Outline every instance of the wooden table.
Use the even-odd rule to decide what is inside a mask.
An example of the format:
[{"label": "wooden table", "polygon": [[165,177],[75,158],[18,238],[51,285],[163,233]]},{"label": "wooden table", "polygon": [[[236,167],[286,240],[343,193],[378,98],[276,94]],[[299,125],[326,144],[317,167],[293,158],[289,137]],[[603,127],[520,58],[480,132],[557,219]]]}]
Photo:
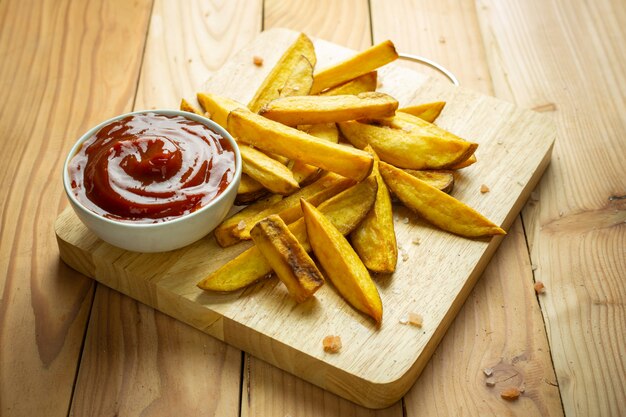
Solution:
[{"label": "wooden table", "polygon": [[[626,122],[626,9],[621,0],[577,1],[552,0],[330,1],[231,0],[218,2],[161,0],[49,1],[0,0],[0,75],[3,97],[0,107],[0,139],[2,146],[0,177],[0,415],[5,416],[310,416],[557,415],[580,416],[620,415],[626,411]],[[284,26],[357,49],[390,38],[404,52],[424,55],[442,63],[459,77],[462,85],[553,116],[559,131],[550,167],[414,387],[392,408],[375,411],[362,408],[264,363],[78,274],[60,261],[53,231],[54,218],[67,206],[60,175],[63,158],[76,138],[95,123],[133,108],[176,107],[180,97],[192,94],[229,56],[265,29]],[[507,402],[484,383],[483,368],[493,366],[512,378],[523,378],[527,388],[519,401]],[[534,281],[545,282],[547,293],[535,296]]]}]

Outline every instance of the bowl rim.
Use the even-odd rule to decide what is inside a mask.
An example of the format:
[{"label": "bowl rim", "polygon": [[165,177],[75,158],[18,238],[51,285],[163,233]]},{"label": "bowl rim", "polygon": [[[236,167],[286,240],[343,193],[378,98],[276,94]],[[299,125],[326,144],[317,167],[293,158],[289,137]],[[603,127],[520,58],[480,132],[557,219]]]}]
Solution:
[{"label": "bowl rim", "polygon": [[[63,183],[65,192],[72,204],[79,207],[82,212],[101,221],[119,227],[126,227],[134,229],[150,229],[167,226],[186,221],[198,216],[214,207],[231,193],[232,188],[238,185],[242,172],[242,161],[240,151],[237,143],[228,131],[209,118],[187,111],[167,109],[150,109],[148,110],[138,110],[121,114],[108,119],[89,129],[76,141],[66,156],[63,166]],[[201,123],[215,131],[229,141],[235,153],[235,173],[233,179],[219,196],[212,200],[206,205],[191,213],[185,214],[170,220],[151,223],[135,223],[131,221],[121,221],[105,217],[87,208],[79,201],[71,190],[68,166],[71,160],[76,154],[84,142],[105,126],[109,124],[129,116],[149,113],[170,116],[182,116]]]}]

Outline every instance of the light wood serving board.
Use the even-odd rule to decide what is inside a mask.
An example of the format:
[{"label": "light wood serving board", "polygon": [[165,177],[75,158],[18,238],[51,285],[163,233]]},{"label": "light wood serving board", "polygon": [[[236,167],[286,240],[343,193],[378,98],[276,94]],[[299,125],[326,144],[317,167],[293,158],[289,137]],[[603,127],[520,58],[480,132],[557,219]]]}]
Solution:
[{"label": "light wood serving board", "polygon": [[[183,249],[162,254],[144,254],[125,251],[104,243],[88,231],[68,207],[58,218],[55,226],[61,258],[70,266],[102,283],[338,395],[370,408],[383,408],[397,401],[414,383],[501,241],[502,237],[485,240],[465,239],[433,228],[403,207],[393,206],[400,257],[395,274],[375,276],[384,306],[383,324],[378,330],[371,320],[355,311],[338,296],[330,284],[321,288],[314,299],[297,305],[276,278],[267,279],[238,292],[223,294],[206,292],[195,287],[198,281],[248,247],[251,243],[243,243],[227,249],[220,248],[211,235]],[[393,63],[379,71],[380,90],[393,95],[404,105],[444,99],[448,103],[436,123],[462,137],[478,143],[477,164],[462,170],[452,195],[473,207],[507,230],[529,196],[549,162],[556,129],[549,117],[432,79]],[[263,33],[250,45],[232,57],[224,67],[212,76],[203,88],[207,91],[228,96],[246,103],[282,53],[298,34],[284,29],[274,29]],[[318,69],[354,53],[349,49],[317,39]],[[322,348],[323,336],[341,335],[343,347],[339,354],[326,354]],[[400,319],[410,312],[417,312],[425,318],[423,328],[400,324]],[[254,55],[263,56],[265,63],[257,68],[251,60]],[[491,192],[480,194],[481,184],[487,184]]]}]

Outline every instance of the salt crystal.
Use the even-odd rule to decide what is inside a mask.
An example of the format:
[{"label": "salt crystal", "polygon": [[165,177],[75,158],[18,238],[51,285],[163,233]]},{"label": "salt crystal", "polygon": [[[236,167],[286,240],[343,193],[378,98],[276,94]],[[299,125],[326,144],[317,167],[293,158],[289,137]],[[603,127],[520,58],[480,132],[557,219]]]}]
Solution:
[{"label": "salt crystal", "polygon": [[493,378],[489,378],[485,380],[485,384],[489,387],[494,387],[496,384],[495,380]]},{"label": "salt crystal", "polygon": [[407,321],[409,321],[407,316],[402,316],[401,318],[400,316],[399,323],[405,325],[409,322]]},{"label": "salt crystal", "polygon": [[409,255],[407,253],[403,253],[401,254],[402,258],[402,261],[405,262],[409,259]]},{"label": "salt crystal", "polygon": [[421,243],[420,239],[416,237],[417,238],[413,238],[412,243],[415,245],[419,245]]},{"label": "salt crystal", "polygon": [[241,220],[243,221],[241,221],[237,224],[237,228],[238,230],[242,230],[245,229],[246,225],[245,221]]},{"label": "salt crystal", "polygon": [[484,367],[483,372],[485,375],[485,376],[489,377],[493,375],[493,369],[491,368],[485,368]]},{"label": "salt crystal", "polygon": [[409,219],[410,218],[406,217],[401,221],[405,224],[408,224],[409,223]]}]

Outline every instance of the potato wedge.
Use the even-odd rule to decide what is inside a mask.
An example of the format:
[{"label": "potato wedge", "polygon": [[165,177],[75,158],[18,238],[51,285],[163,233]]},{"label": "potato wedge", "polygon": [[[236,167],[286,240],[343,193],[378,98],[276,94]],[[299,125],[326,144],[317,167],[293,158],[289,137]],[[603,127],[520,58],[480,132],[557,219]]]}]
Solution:
[{"label": "potato wedge", "polygon": [[[333,223],[342,234],[347,235],[360,223],[369,211],[374,203],[377,189],[377,183],[374,177],[370,177],[340,193],[319,205],[318,209]],[[202,289],[216,291],[234,291],[245,287],[267,276],[273,271],[257,247],[253,246],[225,264],[202,280],[196,285]],[[306,228],[304,224],[304,220],[301,218],[288,226],[290,230],[307,251],[311,250],[306,234]]]},{"label": "potato wedge", "polygon": [[316,61],[315,49],[312,42],[305,34],[301,33],[296,40],[285,52],[265,79],[250,102],[248,103],[248,107],[252,112],[256,113],[266,104],[279,96],[279,92],[285,85],[286,80],[290,77],[294,69],[294,65],[299,61],[301,56],[305,57],[314,68]]},{"label": "potato wedge", "polygon": [[[418,169],[443,169],[465,160],[474,152],[478,145],[458,138],[451,138],[449,132],[443,133],[434,132],[429,129],[421,129],[414,124],[406,122],[396,116],[392,124],[399,127],[378,126],[354,121],[342,122],[338,124],[341,131],[345,138],[356,147],[362,149],[369,143],[381,160],[401,168]],[[414,118],[424,123],[420,118]]]},{"label": "potato wedge", "polygon": [[239,144],[239,148],[242,160],[242,171],[258,182],[264,187],[274,193],[284,195],[288,195],[293,193],[299,189],[299,184],[292,174],[291,170],[281,163],[261,152],[247,145]]},{"label": "potato wedge", "polygon": [[236,205],[240,205],[249,204],[263,197],[270,192],[266,189],[259,183],[255,180],[251,178],[246,174],[242,174],[235,202]]},{"label": "potato wedge", "polygon": [[382,303],[378,291],[365,266],[344,236],[320,211],[304,200],[301,200],[308,239],[318,261],[322,266],[327,276],[341,295],[356,309],[370,316],[380,325],[382,319]]},{"label": "potato wedge", "polygon": [[268,205],[265,200],[247,207],[223,222],[215,229],[214,233],[219,246],[226,247],[235,244],[242,240],[249,240],[252,227],[260,220],[272,214],[278,214],[286,223],[291,223],[302,216],[299,200],[303,197],[316,205],[343,191],[355,183],[354,181],[336,174],[329,173],[312,184],[287,197]]},{"label": "potato wedge", "polygon": [[466,159],[466,160],[453,165],[449,167],[449,169],[456,170],[460,169],[465,168],[473,164],[477,161],[475,154],[472,154],[471,156]]},{"label": "potato wedge", "polygon": [[439,228],[461,236],[472,238],[506,234],[506,232],[472,208],[400,169],[380,161],[379,169],[386,184],[393,193],[401,200],[404,205],[418,213],[423,218]]},{"label": "potato wedge", "polygon": [[325,282],[324,278],[314,262],[281,218],[276,215],[272,215],[257,223],[250,231],[251,236],[256,246],[296,301],[300,303],[312,296]]},{"label": "potato wedge", "polygon": [[180,106],[180,110],[185,111],[199,115],[205,117],[207,117],[204,112],[203,112],[198,108],[194,106],[186,100],[183,98],[181,101]]},{"label": "potato wedge", "polygon": [[388,40],[371,47],[355,55],[348,59],[330,67],[316,74],[315,75],[312,89],[310,94],[317,94],[329,88],[337,86],[374,70],[398,58],[398,55],[392,42]]},{"label": "potato wedge", "polygon": [[398,257],[398,252],[394,227],[391,199],[389,192],[380,174],[378,167],[379,159],[369,144],[366,150],[375,157],[372,175],[377,179],[378,187],[375,204],[363,221],[350,235],[351,241],[355,251],[368,269],[373,272],[380,273],[394,273]]},{"label": "potato wedge", "polygon": [[308,95],[311,89],[313,81],[313,66],[305,56],[302,55],[296,59],[291,73],[286,80],[284,85],[279,92],[279,97],[283,97]]},{"label": "potato wedge", "polygon": [[226,97],[204,92],[197,93],[197,100],[212,120],[222,127],[227,129],[227,119],[230,112],[235,109],[246,109],[245,105],[235,100]]},{"label": "potato wedge", "polygon": [[365,92],[372,92],[376,90],[377,86],[377,71],[372,71],[335,87],[328,89],[318,94],[323,96],[338,95],[356,95]]},{"label": "potato wedge", "polygon": [[440,101],[436,101],[438,102],[433,102],[410,106],[398,109],[398,112],[406,113],[420,118],[428,122],[433,123],[439,115],[445,106],[446,102]]},{"label": "potato wedge", "polygon": [[237,109],[230,112],[228,119],[228,129],[230,133],[241,141],[255,146],[263,150],[319,167],[359,181],[369,175],[373,161],[372,156],[362,151],[342,145],[331,143],[253,113],[246,110]]},{"label": "potato wedge", "polygon": [[[335,123],[328,123],[326,124],[302,125],[298,126],[298,129],[315,137],[334,143],[339,143],[339,132]],[[294,160],[289,165],[294,177],[301,186],[316,180],[324,171],[315,166],[304,163],[300,161]]]},{"label": "potato wedge", "polygon": [[306,124],[315,124],[336,122],[369,118],[376,118],[393,116],[398,106],[397,100],[387,94],[375,92],[366,92],[355,95],[309,96],[296,96],[279,98],[270,102],[261,109],[259,113],[269,119],[291,126]]},{"label": "potato wedge", "polygon": [[444,192],[448,194],[452,192],[454,185],[454,175],[452,170],[417,170],[405,169],[404,171],[413,176]]}]

